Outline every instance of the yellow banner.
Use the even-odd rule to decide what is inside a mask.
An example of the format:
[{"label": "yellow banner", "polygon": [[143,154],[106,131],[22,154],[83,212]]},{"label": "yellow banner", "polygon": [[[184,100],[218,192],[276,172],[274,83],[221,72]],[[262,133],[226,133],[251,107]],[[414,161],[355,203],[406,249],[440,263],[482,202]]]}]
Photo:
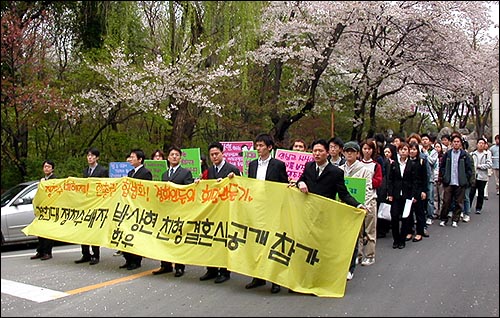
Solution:
[{"label": "yellow banner", "polygon": [[365,211],[313,194],[304,194],[295,188],[288,188],[286,184],[264,181],[237,176],[231,179],[226,178],[219,182],[212,180],[202,180],[197,184],[179,185],[169,182],[151,181],[128,178],[82,178],[52,179],[41,182],[33,202],[36,216],[34,221],[22,231],[27,234],[40,236],[77,244],[96,245],[125,251],[151,258],[193,265],[223,267],[238,273],[271,281],[299,292],[328,297],[344,297],[347,273],[357,237],[365,215]]}]

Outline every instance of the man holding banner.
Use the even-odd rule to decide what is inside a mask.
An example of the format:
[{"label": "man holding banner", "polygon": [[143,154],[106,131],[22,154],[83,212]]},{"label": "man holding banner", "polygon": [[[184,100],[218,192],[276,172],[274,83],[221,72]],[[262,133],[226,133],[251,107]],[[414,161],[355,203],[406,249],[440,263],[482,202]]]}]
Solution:
[{"label": "man holding banner", "polygon": [[[208,179],[216,179],[218,180],[227,177],[231,177],[235,175],[241,176],[240,170],[236,166],[229,163],[225,161],[224,156],[224,149],[223,145],[219,142],[212,142],[208,148],[210,159],[214,165],[208,169]],[[199,278],[202,281],[209,280],[215,278],[215,283],[222,283],[230,279],[230,272],[227,268],[207,267],[207,271],[204,275]]]},{"label": "man holding banner", "polygon": [[[144,160],[146,159],[144,151],[140,149],[133,149],[129,154],[127,160],[134,168],[130,170],[127,176],[131,178],[146,180],[153,180],[153,177],[151,171],[144,167]],[[125,264],[120,266],[120,268],[125,268],[128,270],[134,270],[141,267],[142,256],[128,252],[123,252],[122,254],[126,260]]]},{"label": "man holding banner", "polygon": [[[180,166],[181,157],[182,153],[181,149],[175,146],[171,146],[167,152],[167,160],[169,164],[169,169],[162,175],[162,180],[168,182],[172,182],[176,184],[180,184],[185,185],[193,183],[194,180],[191,171],[187,169]],[[153,271],[153,275],[155,275],[172,272],[173,270],[171,262],[161,261],[161,265],[160,269]],[[185,264],[175,263],[175,277],[180,277],[184,275],[185,268]]]},{"label": "man holding banner", "polygon": [[[312,150],[314,161],[307,163],[303,173],[297,182],[297,186],[301,192],[306,194],[310,192],[335,200],[337,196],[346,204],[359,208],[366,209],[363,204],[360,203],[352,197],[346,187],[344,177],[344,172],[338,167],[333,165],[327,160],[329,147],[327,141],[323,139],[319,139],[312,142]],[[347,274],[348,280],[352,278],[352,275],[349,271]]]},{"label": "man holding banner", "polygon": [[[94,177],[108,177],[108,170],[103,166],[98,164],[100,153],[97,148],[91,147],[93,148],[88,149],[86,158],[89,166],[83,169],[83,178]],[[91,266],[99,263],[100,257],[100,246],[92,246],[92,255],[90,252],[90,245],[81,245],[82,254],[81,258],[75,261],[76,264],[88,262]]]},{"label": "man holding banner", "polygon": [[[271,157],[271,152],[274,146],[274,142],[272,138],[269,134],[260,134],[256,137],[254,148],[258,151],[259,158],[250,162],[249,166],[248,175],[249,178],[254,178],[260,180],[265,180],[284,183],[288,183],[288,176],[285,163],[282,161]],[[255,277],[250,283],[245,286],[246,290],[265,285],[266,281],[263,279]],[[271,293],[279,293],[281,288],[278,284],[272,283]]]}]

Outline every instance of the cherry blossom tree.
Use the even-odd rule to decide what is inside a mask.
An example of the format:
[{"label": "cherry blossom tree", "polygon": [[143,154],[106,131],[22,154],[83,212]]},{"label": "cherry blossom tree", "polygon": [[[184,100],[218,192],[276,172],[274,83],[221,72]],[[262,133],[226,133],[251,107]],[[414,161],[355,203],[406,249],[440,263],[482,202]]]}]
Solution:
[{"label": "cherry blossom tree", "polygon": [[[224,79],[238,74],[238,70],[231,71],[232,60],[228,59],[225,64],[212,69],[203,69],[199,67],[205,59],[201,52],[204,47],[198,46],[195,53],[182,57],[173,65],[167,65],[159,55],[155,60],[145,62],[144,67],[139,67],[131,56],[125,54],[123,47],[111,52],[111,63],[89,64],[89,67],[101,77],[102,83],[96,88],[91,88],[74,97],[78,106],[79,116],[90,116],[100,124],[87,143],[91,146],[99,135],[108,127],[115,129],[117,125],[124,122],[133,117],[146,113],[153,113],[160,116],[166,120],[170,120],[173,113],[189,104],[193,104],[209,113],[219,115],[222,106],[213,102],[213,97],[219,93],[217,86]],[[174,140],[175,144],[182,144],[181,140]],[[177,136],[182,134],[176,134],[175,128],[172,135]]]},{"label": "cherry blossom tree", "polygon": [[[367,134],[371,135],[377,131],[376,121],[377,107],[385,99],[392,96],[384,106],[407,110],[400,113],[403,117],[414,112],[414,107],[426,97],[418,87],[446,86],[443,77],[450,78],[449,73],[454,71],[457,77],[462,71],[456,67],[460,61],[452,58],[454,51],[462,51],[466,40],[462,25],[467,18],[488,26],[485,3],[453,2],[404,1],[338,2],[273,2],[264,15],[263,35],[265,42],[251,54],[255,60],[274,69],[273,102],[278,106],[271,117],[274,124],[275,137],[281,141],[288,127],[308,113],[330,106],[326,101],[334,95],[339,102],[336,107],[354,107],[352,139],[360,140],[366,120],[370,120]],[[332,82],[331,77],[344,83],[352,89],[346,93],[336,92],[334,88],[324,85]]]}]

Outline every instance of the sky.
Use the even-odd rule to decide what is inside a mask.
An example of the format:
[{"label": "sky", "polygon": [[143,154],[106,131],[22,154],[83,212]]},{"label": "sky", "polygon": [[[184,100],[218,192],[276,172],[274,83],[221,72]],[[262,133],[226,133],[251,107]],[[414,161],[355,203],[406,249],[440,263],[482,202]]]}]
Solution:
[{"label": "sky", "polygon": [[496,26],[496,28],[491,28],[490,31],[491,34],[494,35],[498,36],[499,34],[499,6],[498,4],[494,4],[493,6],[492,4],[491,12],[490,10],[492,20],[495,22]]}]

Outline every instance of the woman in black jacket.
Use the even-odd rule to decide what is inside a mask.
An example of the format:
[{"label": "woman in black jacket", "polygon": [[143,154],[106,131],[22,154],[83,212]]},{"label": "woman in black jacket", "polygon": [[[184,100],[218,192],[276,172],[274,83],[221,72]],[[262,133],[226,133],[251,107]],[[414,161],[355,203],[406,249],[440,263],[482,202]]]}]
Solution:
[{"label": "woman in black jacket", "polygon": [[[405,247],[406,229],[409,227],[404,225],[408,220],[402,217],[405,206],[407,200],[412,200],[412,203],[415,203],[418,189],[417,184],[416,171],[415,166],[409,160],[409,145],[403,141],[398,147],[399,157],[390,165],[388,179],[388,201],[392,203],[391,212],[391,223],[393,239],[393,248],[403,249]],[[402,228],[400,219],[403,223]]]}]

